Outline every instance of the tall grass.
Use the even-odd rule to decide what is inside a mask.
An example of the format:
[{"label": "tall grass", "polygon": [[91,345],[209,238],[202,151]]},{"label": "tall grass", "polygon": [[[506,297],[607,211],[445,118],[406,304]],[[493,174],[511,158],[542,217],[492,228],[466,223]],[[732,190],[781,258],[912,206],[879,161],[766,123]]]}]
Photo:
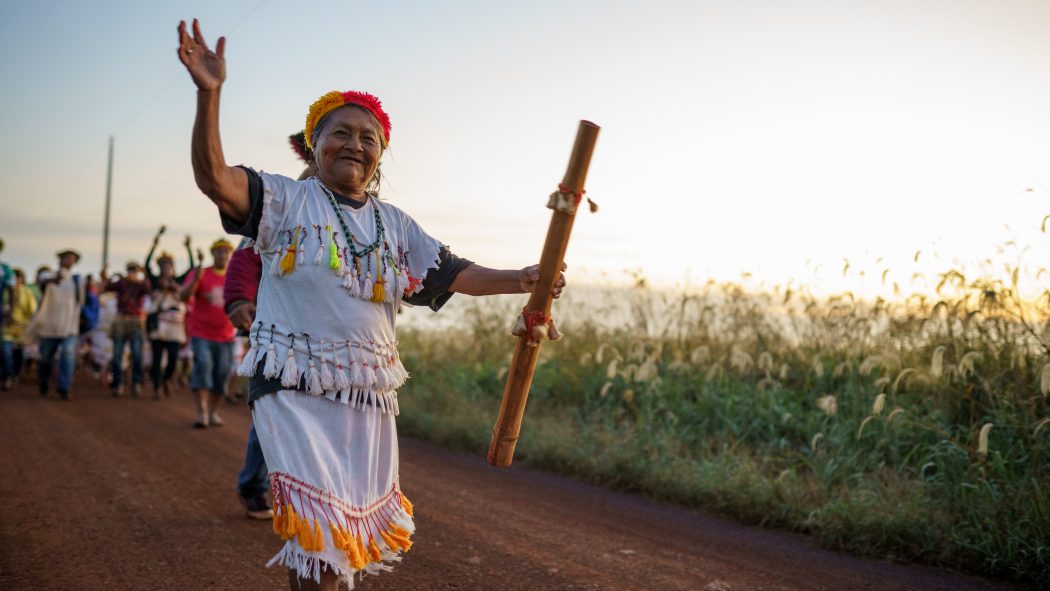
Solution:
[{"label": "tall grass", "polygon": [[[582,296],[587,300],[557,304],[564,341],[543,346],[516,461],[760,523],[810,533],[830,547],[873,556],[888,556],[1036,583],[1050,581],[1050,323],[1050,298],[1028,301],[1019,298],[1016,271],[1007,280],[969,279],[956,270],[942,274],[936,293],[892,301],[859,299],[848,293],[825,298],[780,287],[756,294],[737,284],[715,284],[671,293],[638,287]],[[476,453],[485,453],[514,342],[506,333],[520,300],[473,301],[463,298],[455,324],[438,330],[411,328],[401,331],[402,357],[415,375],[401,392],[402,431]]]}]

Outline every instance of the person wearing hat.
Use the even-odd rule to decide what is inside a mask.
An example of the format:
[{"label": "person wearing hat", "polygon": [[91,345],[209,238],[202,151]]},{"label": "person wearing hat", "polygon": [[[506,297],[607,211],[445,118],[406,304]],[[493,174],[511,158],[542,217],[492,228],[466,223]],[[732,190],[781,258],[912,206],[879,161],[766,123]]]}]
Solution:
[{"label": "person wearing hat", "polygon": [[112,372],[111,386],[113,397],[123,396],[124,353],[126,344],[130,349],[132,361],[131,395],[138,396],[141,392],[143,373],[142,356],[143,348],[145,309],[146,299],[150,292],[150,286],[143,272],[143,267],[134,261],[129,261],[125,266],[126,273],[124,277],[109,282],[107,272],[104,268],[101,274],[104,291],[115,293],[118,312],[111,325],[110,334],[113,343]]},{"label": "person wearing hat", "polygon": [[75,368],[77,342],[81,326],[81,309],[87,300],[88,280],[72,272],[72,267],[80,260],[80,254],[71,248],[57,252],[59,269],[41,282],[42,299],[37,313],[30,324],[29,331],[39,342],[39,388],[42,395],[48,395],[54,357],[57,351],[59,358],[57,391],[61,399],[70,400],[72,379]]},{"label": "person wearing hat", "polygon": [[211,245],[212,266],[203,269],[203,254],[198,250],[198,266],[187,278],[180,292],[180,299],[188,305],[185,323],[193,356],[191,384],[197,406],[196,428],[219,427],[224,424],[217,411],[219,402],[225,396],[232,361],[234,341],[236,332],[225,313],[223,292],[226,270],[234,245],[222,237]]},{"label": "person wearing hat", "polygon": [[[411,545],[413,507],[400,488],[395,418],[398,413],[397,390],[408,377],[399,355],[394,323],[401,303],[424,305],[436,310],[454,293],[481,295],[530,292],[538,284],[538,265],[506,270],[490,269],[456,257],[402,209],[379,199],[378,163],[390,140],[391,122],[378,97],[359,91],[327,92],[309,108],[304,128],[307,147],[313,150],[318,174],[303,181],[226,164],[219,132],[219,95],[225,79],[224,37],[212,52],[194,20],[192,36],[180,22],[178,55],[197,87],[197,113],[192,135],[191,158],[197,185],[218,207],[226,231],[254,238],[263,269],[248,352],[238,372],[251,377],[249,403],[270,476],[274,505],[273,529],[286,543],[270,563],[288,567],[291,589],[337,589],[341,580],[352,587],[356,575],[387,571]],[[559,278],[552,293],[559,296],[565,279]]]}]

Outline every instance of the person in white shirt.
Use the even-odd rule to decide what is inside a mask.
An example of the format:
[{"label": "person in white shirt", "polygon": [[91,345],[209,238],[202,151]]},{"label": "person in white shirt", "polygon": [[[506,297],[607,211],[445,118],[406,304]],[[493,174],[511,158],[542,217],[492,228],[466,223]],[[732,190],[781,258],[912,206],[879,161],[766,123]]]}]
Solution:
[{"label": "person in white shirt", "polygon": [[58,252],[59,268],[52,278],[41,285],[42,297],[40,307],[31,325],[31,331],[39,340],[40,355],[39,364],[39,386],[41,395],[48,395],[54,355],[58,351],[59,357],[57,392],[62,400],[71,399],[71,386],[80,325],[80,312],[86,296],[87,283],[81,276],[73,274],[72,268],[80,259],[79,253],[71,249]]}]

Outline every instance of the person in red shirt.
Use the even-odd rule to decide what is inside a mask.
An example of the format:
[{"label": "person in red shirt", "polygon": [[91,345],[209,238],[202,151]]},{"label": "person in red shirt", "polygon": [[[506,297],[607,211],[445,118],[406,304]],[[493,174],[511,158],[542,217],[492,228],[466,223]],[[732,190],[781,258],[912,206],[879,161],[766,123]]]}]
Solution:
[{"label": "person in red shirt", "polygon": [[100,273],[107,292],[116,292],[117,314],[111,326],[111,337],[113,341],[112,374],[112,394],[116,397],[123,395],[123,373],[124,349],[126,344],[130,347],[132,360],[132,379],[131,392],[135,397],[140,394],[143,377],[142,351],[144,334],[145,300],[150,291],[150,286],[143,273],[143,269],[137,262],[131,261],[126,264],[126,275],[118,280],[107,283],[107,274],[105,269]]},{"label": "person in red shirt", "polygon": [[[188,276],[180,293],[180,298],[189,305],[186,320],[186,330],[191,342],[193,361],[191,385],[197,405],[197,418],[194,424],[195,428],[218,427],[224,423],[217,413],[218,402],[224,397],[232,361],[235,329],[225,314],[223,291],[227,266],[234,246],[223,238],[212,244],[213,267],[204,268],[199,264],[195,271]],[[203,255],[198,251],[198,261],[203,263]]]}]

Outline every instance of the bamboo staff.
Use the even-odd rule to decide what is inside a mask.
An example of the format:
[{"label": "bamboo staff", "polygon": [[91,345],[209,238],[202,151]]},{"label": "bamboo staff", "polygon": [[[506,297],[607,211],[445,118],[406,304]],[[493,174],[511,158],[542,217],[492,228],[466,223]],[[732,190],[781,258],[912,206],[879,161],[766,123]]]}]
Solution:
[{"label": "bamboo staff", "polygon": [[548,205],[553,211],[540,261],[539,279],[511,334],[519,337],[514,353],[497,420],[494,426],[487,459],[492,466],[505,467],[511,464],[530,387],[539,356],[539,346],[542,339],[558,340],[560,337],[550,317],[553,285],[561,270],[577,209],[580,203],[591,158],[600,128],[586,120],[580,122],[567,170],[558,191],[552,194]]}]

